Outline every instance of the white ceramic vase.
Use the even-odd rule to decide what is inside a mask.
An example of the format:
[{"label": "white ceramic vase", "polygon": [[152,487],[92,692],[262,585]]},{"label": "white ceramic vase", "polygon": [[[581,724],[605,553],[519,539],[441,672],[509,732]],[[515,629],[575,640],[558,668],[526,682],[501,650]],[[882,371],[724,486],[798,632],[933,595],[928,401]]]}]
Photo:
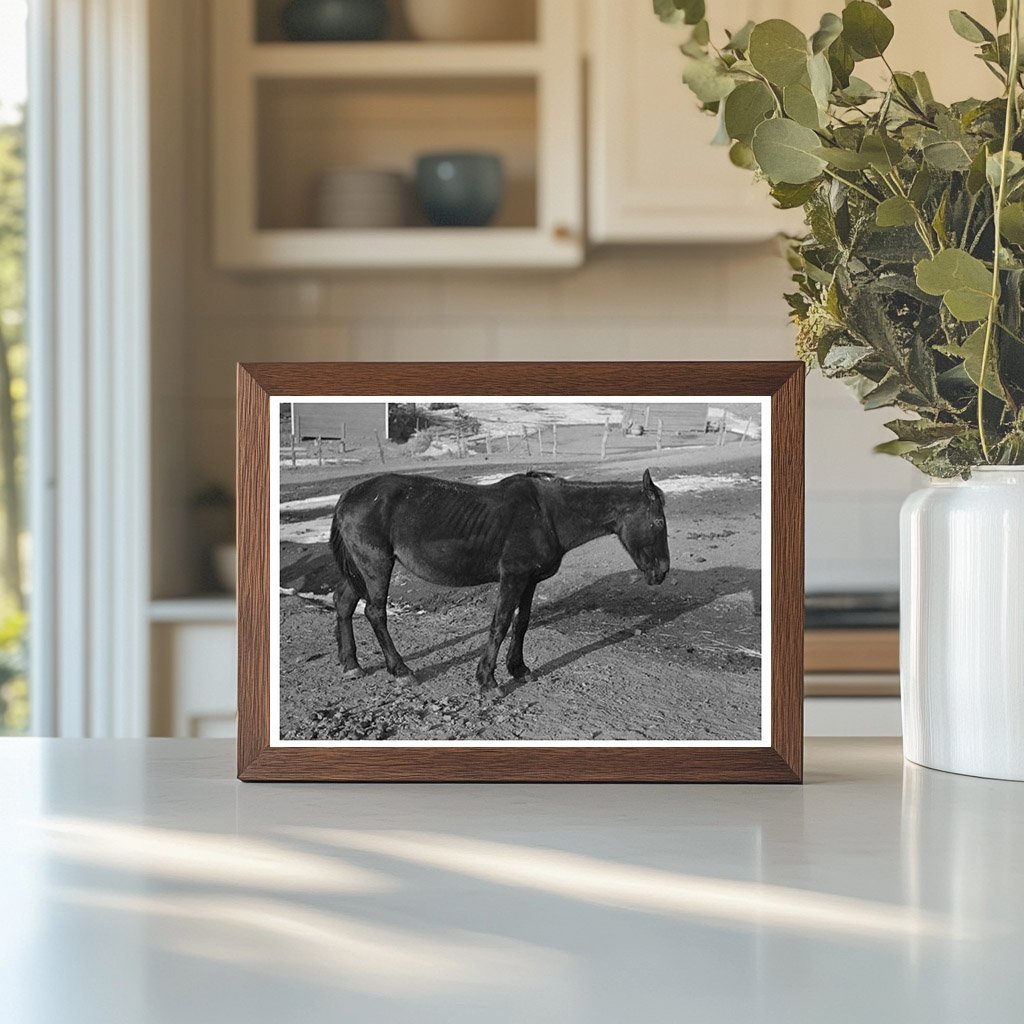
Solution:
[{"label": "white ceramic vase", "polygon": [[975,470],[970,480],[937,481],[907,498],[901,513],[901,689],[905,756],[914,763],[955,773],[1024,781],[1024,467],[983,467]]}]

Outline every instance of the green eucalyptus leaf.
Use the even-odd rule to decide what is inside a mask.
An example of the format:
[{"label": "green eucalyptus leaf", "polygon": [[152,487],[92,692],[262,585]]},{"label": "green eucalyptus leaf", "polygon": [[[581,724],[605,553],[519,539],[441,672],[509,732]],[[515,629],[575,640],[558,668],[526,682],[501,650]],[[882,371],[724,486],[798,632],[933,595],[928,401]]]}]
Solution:
[{"label": "green eucalyptus leaf", "polygon": [[988,41],[995,41],[995,36],[979,22],[964,11],[949,10],[949,19],[954,31],[963,38],[973,43],[980,44]]},{"label": "green eucalyptus leaf", "polygon": [[919,170],[915,176],[908,194],[909,199],[918,206],[922,205],[929,194],[936,176],[927,164],[922,164]]},{"label": "green eucalyptus leaf", "polygon": [[941,141],[924,146],[922,151],[925,160],[937,169],[949,171],[960,171],[969,169],[971,165],[971,159],[960,144],[946,141]]},{"label": "green eucalyptus leaf", "polygon": [[960,249],[946,249],[930,259],[922,260],[915,268],[918,287],[929,295],[941,295],[949,311],[959,320],[967,323],[986,318],[989,310],[992,273],[981,260]]},{"label": "green eucalyptus leaf", "polygon": [[1001,217],[1001,234],[1004,239],[1019,246],[1024,246],[1024,203],[1013,203],[1008,205],[1003,209]]},{"label": "green eucalyptus leaf", "polygon": [[805,73],[809,52],[807,39],[795,26],[781,19],[771,19],[755,25],[751,33],[747,57],[758,72],[773,84],[782,87],[796,83]]},{"label": "green eucalyptus leaf", "polygon": [[855,66],[855,57],[852,51],[841,36],[832,43],[827,52],[828,60],[837,88],[844,89],[848,86]]},{"label": "green eucalyptus leaf", "polygon": [[823,113],[823,125],[827,123],[827,115],[833,84],[833,77],[826,55],[819,54],[811,57],[807,63],[807,75],[810,85],[810,89],[819,108]]},{"label": "green eucalyptus leaf", "polygon": [[1007,11],[1007,0],[993,0],[993,7],[997,25],[1006,17]]},{"label": "green eucalyptus leaf", "polygon": [[691,40],[702,46],[707,46],[710,41],[710,30],[709,25],[706,19],[701,19],[694,27],[691,36]]},{"label": "green eucalyptus leaf", "polygon": [[881,94],[869,84],[856,76],[850,76],[847,86],[840,91],[841,98],[846,102],[852,105],[858,105],[876,98]]},{"label": "green eucalyptus leaf", "polygon": [[881,228],[910,226],[916,223],[917,215],[914,206],[909,200],[899,196],[895,196],[885,200],[879,204],[875,212],[875,224]]},{"label": "green eucalyptus leaf", "polygon": [[681,24],[695,25],[705,17],[705,0],[653,0],[653,10],[662,22],[670,24]]},{"label": "green eucalyptus leaf", "polygon": [[752,150],[748,144],[742,141],[735,141],[731,147],[729,153],[729,157],[732,164],[738,167],[748,170],[758,170],[757,163]]},{"label": "green eucalyptus leaf", "polygon": [[683,80],[699,100],[706,104],[717,102],[728,96],[736,86],[736,82],[716,59],[689,59],[684,70]]},{"label": "green eucalyptus leaf", "polygon": [[735,32],[730,35],[729,42],[725,45],[724,49],[740,53],[746,53],[749,47],[751,33],[756,23],[753,21],[748,21],[745,25]]},{"label": "green eucalyptus leaf", "polygon": [[778,118],[761,122],[755,130],[752,141],[752,148],[758,164],[764,174],[772,183],[803,184],[818,178],[826,166],[825,161],[814,152],[819,148],[820,140],[815,132],[788,119]]},{"label": "green eucalyptus leaf", "polygon": [[934,97],[930,83],[925,72],[921,71],[913,72],[912,77],[916,85],[918,94],[926,104],[934,103]]},{"label": "green eucalyptus leaf", "polygon": [[812,53],[817,55],[828,49],[835,40],[839,38],[843,30],[843,23],[840,17],[831,13],[821,15],[819,29],[811,36],[811,43]]},{"label": "green eucalyptus leaf", "polygon": [[740,83],[725,101],[725,125],[730,137],[749,146],[757,126],[775,111],[775,100],[769,88],[760,81]]},{"label": "green eucalyptus leaf", "polygon": [[[964,371],[976,387],[980,387],[986,329],[985,325],[981,325],[959,346],[938,346],[937,350],[953,358],[962,360]],[[1006,396],[997,371],[995,345],[994,340],[990,345],[989,358],[985,373],[985,391],[998,398],[1005,400]]]},{"label": "green eucalyptus leaf", "polygon": [[985,185],[987,180],[986,175],[986,167],[988,155],[987,147],[982,147],[971,160],[965,184],[970,195],[975,196]]},{"label": "green eucalyptus leaf", "polygon": [[779,209],[793,209],[803,206],[814,194],[818,186],[817,180],[805,183],[794,184],[782,182],[772,185],[771,194]]},{"label": "green eucalyptus leaf", "polygon": [[819,147],[813,152],[831,165],[845,171],[854,171],[863,170],[871,166],[870,160],[860,153],[852,150],[832,147]]},{"label": "green eucalyptus leaf", "polygon": [[[1012,191],[1015,186],[1015,182],[1024,174],[1024,157],[1012,150],[1006,154],[1006,178],[1008,189]],[[988,156],[986,163],[986,178],[993,191],[998,190],[1003,167],[1003,155],[1001,151]]]},{"label": "green eucalyptus leaf", "polygon": [[902,456],[919,448],[920,444],[916,441],[902,440],[891,440],[886,442],[880,443],[874,446],[873,451],[877,454],[884,454]]},{"label": "green eucalyptus leaf", "polygon": [[890,406],[896,403],[902,390],[902,383],[899,377],[894,374],[864,395],[861,399],[861,403],[867,411]]},{"label": "green eucalyptus leaf", "polygon": [[904,153],[902,147],[894,138],[875,133],[864,136],[859,152],[869,161],[870,166],[883,173],[892,173],[903,159]]},{"label": "green eucalyptus leaf", "polygon": [[888,17],[876,6],[863,0],[854,0],[843,9],[843,38],[857,56],[863,59],[879,57],[883,54],[893,38],[894,28]]},{"label": "green eucalyptus leaf", "polygon": [[795,122],[808,128],[817,129],[824,126],[823,114],[812,92],[808,81],[802,81],[786,86],[783,90],[783,105],[786,115]]}]

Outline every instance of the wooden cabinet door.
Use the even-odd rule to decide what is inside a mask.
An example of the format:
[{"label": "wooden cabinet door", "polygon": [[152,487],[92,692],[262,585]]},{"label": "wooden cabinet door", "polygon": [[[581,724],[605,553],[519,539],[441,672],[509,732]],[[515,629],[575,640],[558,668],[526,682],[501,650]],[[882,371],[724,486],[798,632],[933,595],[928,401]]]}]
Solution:
[{"label": "wooden cabinet door", "polygon": [[[680,81],[684,61],[677,48],[690,31],[684,26],[665,26],[658,21],[648,0],[587,0],[589,32],[589,233],[592,242],[700,242],[754,240],[802,228],[800,211],[777,211],[767,196],[767,186],[729,162],[726,148],[709,145],[716,128],[715,120],[699,112],[694,98]],[[929,0],[899,0],[886,12],[896,24],[896,34],[889,56],[896,68],[928,71],[937,97],[944,101],[997,94],[998,84],[973,56],[973,47],[953,33],[945,6]],[[825,10],[841,11],[843,3],[826,0],[709,0],[707,7],[714,38],[721,38],[724,28],[736,29],[749,19],[786,18],[810,35]],[[968,0],[958,5],[987,24],[993,20],[990,0]],[[880,61],[859,64],[858,74],[876,82],[887,75]]]}]

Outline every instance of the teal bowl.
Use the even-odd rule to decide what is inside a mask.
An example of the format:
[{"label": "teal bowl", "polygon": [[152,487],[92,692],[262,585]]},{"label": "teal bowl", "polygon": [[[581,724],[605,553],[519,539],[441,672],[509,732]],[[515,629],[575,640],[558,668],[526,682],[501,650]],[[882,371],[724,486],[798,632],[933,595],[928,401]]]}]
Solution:
[{"label": "teal bowl", "polygon": [[378,40],[384,36],[388,20],[387,0],[290,0],[281,13],[281,25],[286,39],[294,41],[325,42]]},{"label": "teal bowl", "polygon": [[503,163],[498,155],[479,152],[448,152],[425,154],[418,159],[416,170],[416,190],[425,215],[432,225],[447,227],[481,227],[490,223],[500,208],[505,189]]}]

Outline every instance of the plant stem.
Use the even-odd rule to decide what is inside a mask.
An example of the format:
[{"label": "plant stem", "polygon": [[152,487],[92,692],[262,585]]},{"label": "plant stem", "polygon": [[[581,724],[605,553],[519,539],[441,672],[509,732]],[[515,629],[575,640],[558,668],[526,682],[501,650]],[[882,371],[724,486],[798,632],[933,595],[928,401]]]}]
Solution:
[{"label": "plant stem", "polygon": [[857,184],[839,176],[826,167],[824,173],[836,181],[850,188],[864,196],[877,206],[880,201],[879,199]]},{"label": "plant stem", "polygon": [[992,457],[984,421],[984,403],[986,376],[991,353],[994,330],[998,315],[1001,262],[1001,224],[1006,192],[1007,168],[1016,117],[1016,93],[1018,82],[1019,58],[1019,26],[1020,0],[1010,0],[1009,20],[1010,50],[1010,72],[1008,76],[1005,119],[998,190],[995,197],[993,273],[988,317],[986,322],[984,343],[979,374],[978,397],[978,420],[980,441],[986,462],[991,463]]}]

